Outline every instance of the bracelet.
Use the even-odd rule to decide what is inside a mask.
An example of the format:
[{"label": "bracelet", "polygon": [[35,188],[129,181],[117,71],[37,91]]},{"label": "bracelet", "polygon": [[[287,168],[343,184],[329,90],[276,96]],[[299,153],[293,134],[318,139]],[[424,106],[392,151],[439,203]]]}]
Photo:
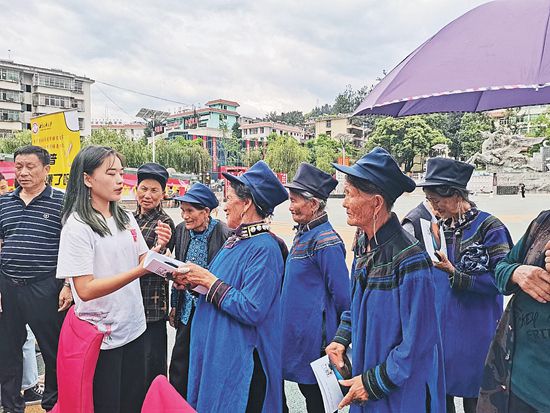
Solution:
[{"label": "bracelet", "polygon": [[64,280],[63,286],[65,287],[69,287],[71,286],[70,283],[71,282],[65,281]]}]

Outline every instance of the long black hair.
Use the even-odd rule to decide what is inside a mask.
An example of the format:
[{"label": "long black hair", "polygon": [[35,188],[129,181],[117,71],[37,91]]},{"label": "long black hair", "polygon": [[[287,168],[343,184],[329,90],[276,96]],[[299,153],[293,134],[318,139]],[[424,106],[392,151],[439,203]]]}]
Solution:
[{"label": "long black hair", "polygon": [[[77,219],[91,227],[93,231],[103,237],[111,234],[104,216],[92,206],[91,199],[90,188],[85,185],[84,178],[84,174],[92,175],[95,170],[102,165],[105,159],[110,157],[114,160],[118,157],[124,165],[123,156],[110,147],[96,146],[87,146],[80,151],[76,156],[72,164],[66,191],[62,213],[62,223],[66,222],[71,213],[75,212],[78,216]],[[130,220],[128,215],[124,209],[115,201],[111,201],[109,207],[111,213],[115,221],[117,228],[122,231],[127,228]]]}]

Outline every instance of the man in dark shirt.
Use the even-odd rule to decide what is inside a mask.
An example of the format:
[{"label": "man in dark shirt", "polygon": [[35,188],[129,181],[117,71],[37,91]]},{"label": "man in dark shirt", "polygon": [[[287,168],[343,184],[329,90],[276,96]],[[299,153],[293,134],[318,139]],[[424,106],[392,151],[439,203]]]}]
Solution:
[{"label": "man in dark shirt", "polygon": [[39,146],[26,146],[16,150],[14,154],[16,180],[21,186],[14,191],[0,197],[0,237],[2,244],[0,259],[0,287],[2,311],[0,321],[0,380],[4,412],[23,413],[25,404],[20,392],[21,387],[23,362],[22,347],[27,337],[26,324],[30,326],[40,346],[45,365],[45,384],[42,407],[47,411],[52,409],[57,400],[56,360],[59,335],[65,312],[72,302],[71,288],[55,278],[61,223],[60,217],[63,201],[63,193],[51,187],[46,181],[50,167],[50,154]]}]

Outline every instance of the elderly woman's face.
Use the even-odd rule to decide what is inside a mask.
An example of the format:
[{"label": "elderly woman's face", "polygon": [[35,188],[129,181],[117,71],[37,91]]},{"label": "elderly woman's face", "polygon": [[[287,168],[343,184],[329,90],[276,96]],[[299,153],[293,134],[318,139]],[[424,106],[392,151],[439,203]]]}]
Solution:
[{"label": "elderly woman's face", "polygon": [[202,231],[207,228],[209,219],[210,211],[208,208],[202,209],[197,209],[191,204],[187,202],[181,202],[180,208],[181,210],[181,215],[184,221],[186,229],[196,231]]},{"label": "elderly woman's face", "polygon": [[145,179],[140,182],[137,188],[136,193],[136,199],[138,204],[143,212],[148,212],[158,207],[163,199],[164,192],[163,192],[161,184],[157,181],[153,179]]},{"label": "elderly woman's face", "polygon": [[291,214],[294,221],[299,224],[305,224],[311,221],[315,216],[316,211],[318,207],[316,201],[312,199],[308,200],[302,196],[290,190],[289,196],[290,202],[289,210]]},{"label": "elderly woman's face", "polygon": [[234,229],[238,227],[242,222],[242,215],[245,209],[246,202],[240,199],[236,194],[233,188],[229,186],[226,196],[227,201],[224,207],[224,210],[226,214],[227,224],[230,228]]},{"label": "elderly woman's face", "polygon": [[437,216],[444,219],[455,217],[459,214],[460,202],[461,199],[456,195],[449,197],[443,197],[439,195],[435,192],[428,189],[425,189],[426,198],[430,203]]},{"label": "elderly woman's face", "polygon": [[347,217],[347,225],[363,228],[371,228],[374,214],[374,200],[376,195],[367,194],[361,191],[348,182],[346,181],[344,185],[344,195],[345,195],[342,206],[346,209]]}]

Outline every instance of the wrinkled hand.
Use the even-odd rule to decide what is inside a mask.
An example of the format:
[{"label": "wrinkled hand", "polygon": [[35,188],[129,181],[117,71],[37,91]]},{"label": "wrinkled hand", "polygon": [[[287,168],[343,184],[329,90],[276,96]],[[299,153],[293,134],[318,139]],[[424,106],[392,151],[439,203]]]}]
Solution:
[{"label": "wrinkled hand", "polygon": [[455,268],[449,260],[445,253],[441,251],[437,251],[438,254],[441,258],[439,262],[433,262],[434,267],[446,272],[449,274],[453,274],[455,270]]},{"label": "wrinkled hand", "polygon": [[183,281],[188,284],[192,288],[198,285],[201,285],[209,290],[215,282],[219,278],[206,269],[201,267],[200,265],[194,264],[191,262],[186,262],[184,267],[188,270],[182,276]]},{"label": "wrinkled hand", "polygon": [[325,348],[325,352],[328,356],[331,363],[339,369],[341,369],[345,366],[344,359],[344,355],[346,350],[345,346],[336,342],[332,342]]},{"label": "wrinkled hand", "polygon": [[155,232],[157,236],[157,243],[153,250],[153,251],[158,252],[167,245],[171,238],[172,234],[171,228],[168,224],[164,223],[159,220],[156,227]]},{"label": "wrinkled hand", "polygon": [[[550,273],[540,267],[528,265],[521,265],[512,273],[511,282],[516,284],[526,293],[539,302],[546,303],[550,301]],[[548,266],[548,255],[546,255],[546,266]]]},{"label": "wrinkled hand", "polygon": [[58,312],[61,312],[67,310],[71,305],[73,301],[73,297],[72,295],[71,288],[69,287],[63,286],[59,294],[58,305]]},{"label": "wrinkled hand", "polygon": [[170,326],[175,328],[175,322],[176,308],[172,307],[169,313],[169,324]]},{"label": "wrinkled hand", "polygon": [[364,388],[361,376],[356,376],[348,380],[339,380],[340,385],[347,387],[350,387],[349,391],[339,404],[338,409],[341,409],[353,403],[362,404],[368,400],[368,394]]}]

